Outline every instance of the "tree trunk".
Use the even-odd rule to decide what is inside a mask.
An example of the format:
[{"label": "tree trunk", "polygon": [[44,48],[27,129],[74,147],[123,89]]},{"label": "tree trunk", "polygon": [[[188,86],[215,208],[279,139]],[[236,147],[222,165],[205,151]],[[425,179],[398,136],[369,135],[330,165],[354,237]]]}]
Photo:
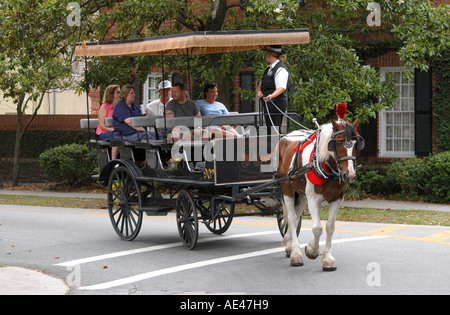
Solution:
[{"label": "tree trunk", "polygon": [[13,167],[12,182],[12,186],[15,187],[19,184],[20,164],[21,145],[22,135],[23,137],[22,122],[23,116],[22,107],[25,97],[24,93],[20,98],[17,107],[17,122],[15,142],[14,152]]}]

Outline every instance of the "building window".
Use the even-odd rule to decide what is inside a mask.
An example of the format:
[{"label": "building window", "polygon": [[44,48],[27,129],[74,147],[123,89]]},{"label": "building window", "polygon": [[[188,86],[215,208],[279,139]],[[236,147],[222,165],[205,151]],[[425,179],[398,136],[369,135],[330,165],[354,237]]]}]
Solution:
[{"label": "building window", "polygon": [[386,73],[392,73],[396,81],[396,86],[398,94],[398,102],[394,103],[390,109],[381,111],[380,116],[380,157],[406,158],[415,157],[415,144],[414,123],[415,119],[414,114],[414,79],[408,81],[404,75],[406,68],[398,67],[386,67],[380,69],[381,80],[384,81],[386,77]]},{"label": "building window", "polygon": [[[153,72],[151,73],[150,73],[144,85],[143,92],[144,92],[143,99],[143,104],[148,104],[153,101],[159,99],[158,86],[159,84],[162,80],[162,73],[158,72]],[[165,79],[171,81],[172,77],[171,75],[166,75]]]}]

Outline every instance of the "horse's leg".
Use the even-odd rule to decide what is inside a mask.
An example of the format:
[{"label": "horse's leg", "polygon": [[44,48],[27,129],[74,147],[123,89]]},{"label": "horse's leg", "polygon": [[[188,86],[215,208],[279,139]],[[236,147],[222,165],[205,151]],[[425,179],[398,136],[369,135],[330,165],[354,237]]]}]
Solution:
[{"label": "horse's leg", "polygon": [[287,243],[286,252],[288,256],[290,253],[291,262],[291,266],[303,266],[303,258],[300,249],[300,244],[298,243],[298,239],[296,233],[296,229],[298,221],[295,209],[295,198],[284,195],[284,199],[285,205],[287,212],[288,229],[286,233],[286,238],[291,244]]},{"label": "horse's leg", "polygon": [[307,203],[307,198],[304,196],[299,194],[297,202],[295,206],[296,213],[297,217],[297,223],[295,227],[297,229],[298,224],[305,207]]},{"label": "horse's leg", "polygon": [[[292,248],[292,235],[295,235],[295,238],[298,238],[297,233],[297,227],[302,214],[307,203],[307,198],[301,195],[296,195],[299,197],[298,198],[295,204],[296,221],[295,228],[295,234],[291,233],[286,233],[285,237],[284,242],[285,245],[289,244],[290,245],[286,247],[286,257],[290,257]],[[288,222],[287,213],[286,211],[285,214],[285,222]]]},{"label": "horse's leg", "polygon": [[312,230],[314,238],[309,242],[305,248],[305,252],[307,257],[311,259],[316,259],[319,254],[319,243],[320,237],[322,233],[322,227],[320,219],[320,207],[322,200],[318,195],[313,192],[313,185],[308,185],[307,190],[308,206],[311,217],[312,223]]},{"label": "horse's leg", "polygon": [[288,218],[289,214],[284,200],[285,200],[285,196],[283,194],[282,202],[283,210],[284,224],[288,225],[288,229],[285,234],[283,239],[283,243],[281,243],[287,247],[285,247],[286,257],[290,257],[292,244],[292,239],[291,234],[289,230]]},{"label": "horse's leg", "polygon": [[337,213],[343,200],[344,199],[340,199],[336,201],[330,203],[328,220],[326,226],[326,230],[327,234],[325,247],[323,252],[322,261],[323,271],[334,271],[338,268],[335,265],[335,260],[331,253],[331,249],[332,237],[335,230],[335,224]]}]

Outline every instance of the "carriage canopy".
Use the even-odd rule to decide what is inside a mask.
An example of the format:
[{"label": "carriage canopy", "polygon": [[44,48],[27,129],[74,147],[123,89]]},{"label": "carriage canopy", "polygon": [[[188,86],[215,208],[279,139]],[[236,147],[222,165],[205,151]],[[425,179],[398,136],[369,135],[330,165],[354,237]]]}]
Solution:
[{"label": "carriage canopy", "polygon": [[210,31],[189,33],[156,37],[119,41],[89,42],[79,43],[76,48],[76,55],[85,57],[102,56],[161,55],[159,54],[172,55],[181,53],[198,54],[209,54],[239,51],[257,50],[269,45],[281,45],[285,46],[303,44],[309,43],[309,33],[307,29],[294,29],[292,30],[271,30],[249,31],[224,31],[216,32]]}]

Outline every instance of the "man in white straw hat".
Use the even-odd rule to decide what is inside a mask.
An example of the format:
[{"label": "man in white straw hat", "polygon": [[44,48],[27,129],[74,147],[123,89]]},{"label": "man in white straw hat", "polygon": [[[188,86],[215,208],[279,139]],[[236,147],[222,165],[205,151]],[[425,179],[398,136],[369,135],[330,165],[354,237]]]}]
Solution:
[{"label": "man in white straw hat", "polygon": [[160,82],[158,87],[158,91],[160,96],[160,98],[154,101],[150,102],[147,106],[146,111],[146,115],[157,116],[162,116],[164,112],[165,106],[172,98],[171,99],[172,93],[172,85],[170,81],[166,80],[165,80],[161,82]]}]

